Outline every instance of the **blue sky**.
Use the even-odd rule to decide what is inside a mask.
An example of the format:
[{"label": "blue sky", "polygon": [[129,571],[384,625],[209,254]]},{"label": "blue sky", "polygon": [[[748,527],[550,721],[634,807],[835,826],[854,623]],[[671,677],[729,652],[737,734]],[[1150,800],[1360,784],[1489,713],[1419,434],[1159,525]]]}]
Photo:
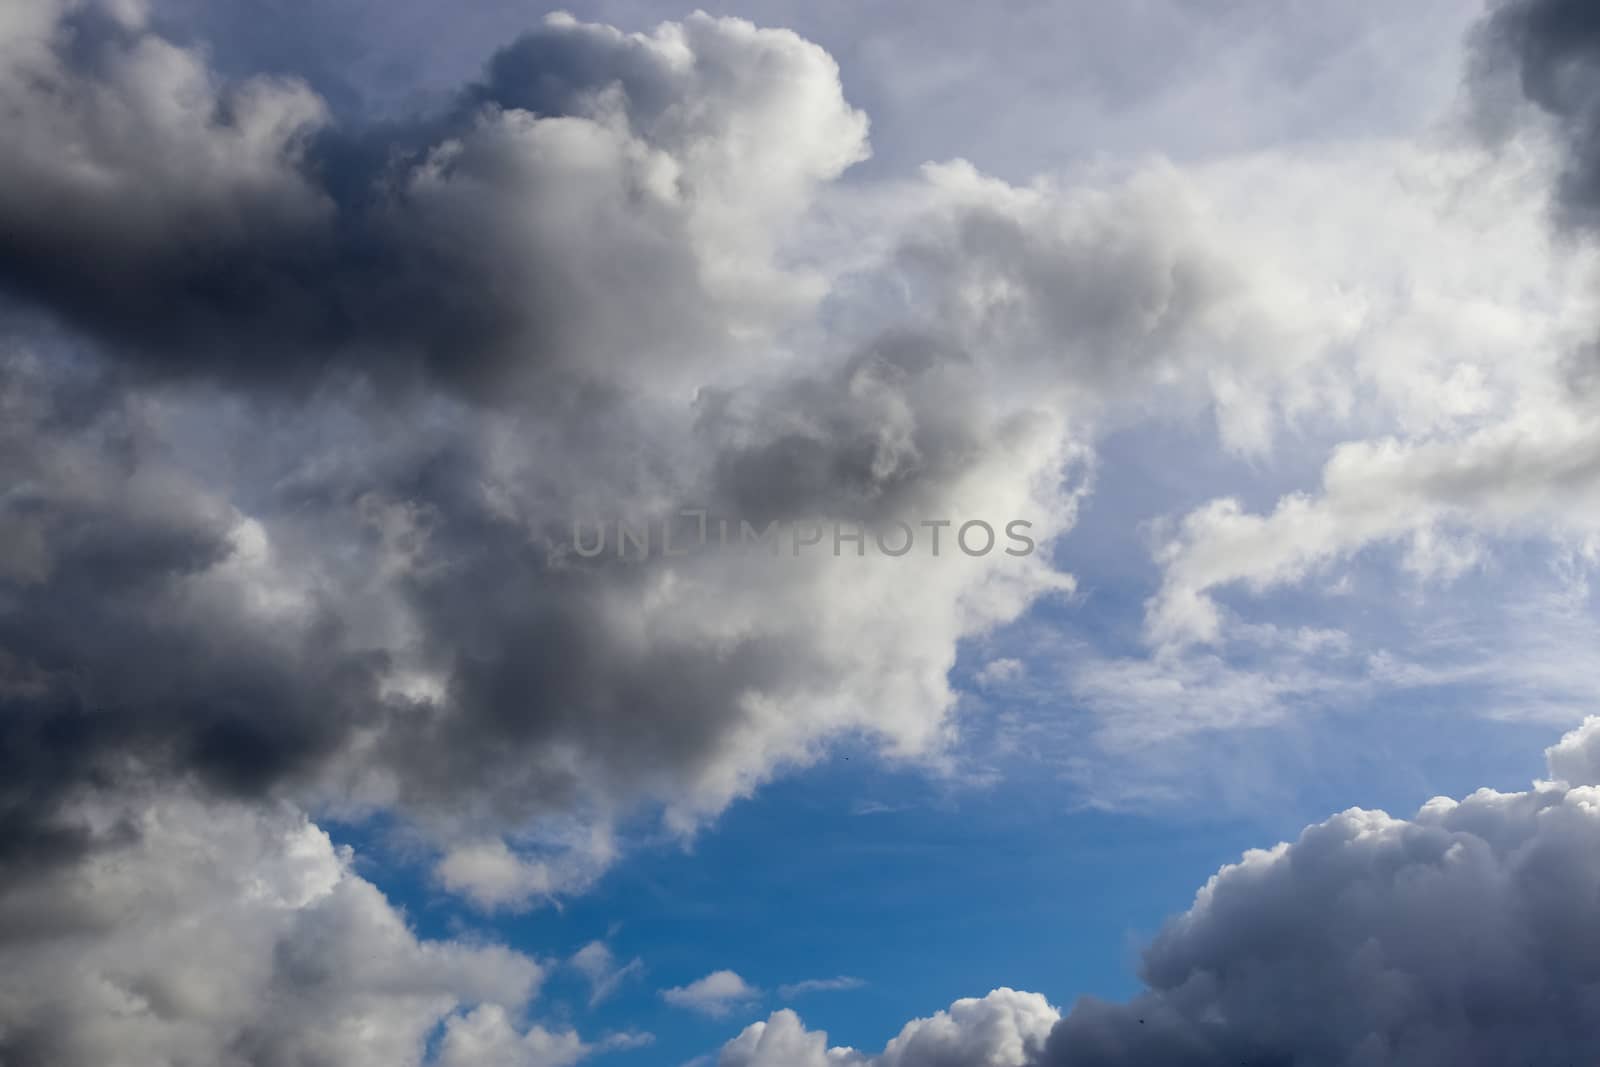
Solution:
[{"label": "blue sky", "polygon": [[[648,0],[472,0],[452,7],[385,0],[15,0],[0,20],[0,547],[0,1067],[571,1067],[588,1061],[706,1067],[1563,1066],[1600,1056],[1600,423],[1595,402],[1600,23],[1585,0],[1053,2],[719,0],[696,12]],[[593,553],[573,531],[682,524],[699,515],[735,540]],[[1039,552],[968,551],[955,529],[1029,523]],[[861,552],[828,552],[826,531],[861,531]],[[772,555],[738,535],[772,525]]]}]

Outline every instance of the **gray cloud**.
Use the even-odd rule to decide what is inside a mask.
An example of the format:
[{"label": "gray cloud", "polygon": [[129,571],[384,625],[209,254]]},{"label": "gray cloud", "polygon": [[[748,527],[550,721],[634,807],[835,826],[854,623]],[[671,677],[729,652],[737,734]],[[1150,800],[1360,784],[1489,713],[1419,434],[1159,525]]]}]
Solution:
[{"label": "gray cloud", "polygon": [[[345,130],[303,84],[278,78],[221,81],[199,51],[154,35],[132,6],[38,0],[8,9],[0,55],[0,99],[17,120],[0,176],[0,287],[58,312],[67,328],[9,337],[0,378],[4,406],[0,674],[0,857],[71,857],[85,839],[56,816],[71,796],[148,776],[189,775],[236,796],[337,778],[457,815],[484,814],[460,792],[492,770],[490,826],[578,803],[577,782],[592,779],[588,800],[670,793],[716,758],[743,692],[781,688],[780,671],[822,670],[777,634],[735,634],[730,648],[664,640],[623,651],[626,608],[655,579],[645,567],[586,574],[549,557],[581,507],[619,513],[641,493],[674,494],[683,454],[640,426],[623,393],[657,387],[676,353],[703,360],[728,337],[810,298],[810,283],[774,265],[768,236],[864,149],[865,120],[843,103],[831,59],[794,35],[698,17],[649,39],[556,19],[501,54],[450,110],[433,117]],[[447,399],[366,397],[357,380],[441,382],[457,393],[555,363],[561,371],[492,437]],[[261,386],[293,382],[321,398],[298,411],[214,392],[143,388],[152,378],[221,381],[247,396]],[[67,358],[76,327],[97,337],[96,359]],[[405,671],[437,684],[407,690]]]},{"label": "gray cloud", "polygon": [[1490,103],[1499,78],[1509,74],[1522,96],[1554,121],[1565,156],[1560,192],[1563,211],[1569,221],[1588,227],[1600,222],[1600,124],[1600,12],[1582,0],[1506,0],[1495,7],[1479,31],[1479,89]]},{"label": "gray cloud", "polygon": [[171,464],[139,404],[97,379],[55,382],[36,360],[14,356],[0,361],[0,467],[8,489],[0,506],[0,537],[10,548],[0,587],[0,864],[37,862],[76,840],[76,831],[54,820],[59,804],[77,789],[109,787],[157,767],[176,767],[228,792],[252,795],[300,774],[333,751],[353,725],[374,720],[384,702],[377,689],[383,654],[351,647],[345,627],[331,606],[312,597],[293,628],[253,603],[258,533],[218,495],[201,487]]},{"label": "gray cloud", "polygon": [[[439,839],[463,840],[442,878],[486,905],[513,904],[584,883],[613,853],[600,828],[623,809],[653,803],[684,831],[841,730],[866,729],[898,756],[934,754],[951,738],[948,670],[961,638],[1017,616],[1038,596],[1071,587],[1042,553],[1026,560],[913,559],[851,573],[830,556],[778,563],[721,555],[627,566],[565,552],[575,516],[650,517],[708,505],[735,519],[1030,518],[1045,543],[1072,523],[1060,472],[1080,452],[1067,393],[1179,363],[1212,301],[1239,299],[1240,287],[1198,282],[1216,264],[1170,176],[1103,195],[1015,189],[958,166],[926,179],[871,243],[887,251],[866,273],[910,280],[931,309],[850,310],[851,330],[787,340],[773,324],[820,299],[822,279],[777,254],[781,236],[864,147],[864,119],[844,103],[831,59],[794,35],[700,16],[641,37],[558,18],[500,53],[452,111],[389,125],[344,129],[305,87],[287,79],[227,82],[120,8],[38,1],[15,9],[0,59],[0,94],[21,117],[17,151],[0,164],[0,258],[14,298],[49,306],[65,326],[17,334],[4,364],[6,497],[0,514],[4,698],[4,846],[17,856],[70,855],[83,843],[56,815],[79,793],[176,775],[239,797],[277,792],[363,811],[399,805]],[[957,296],[994,275],[1023,295],[972,317]],[[562,368],[525,394],[500,375],[547,367],[540,344]],[[363,378],[442,387],[373,391]],[[69,359],[80,327],[100,343]],[[291,407],[271,385],[303,386]]]},{"label": "gray cloud", "polygon": [[[120,9],[69,0],[31,0],[10,16],[0,60],[0,101],[15,118],[0,171],[0,285],[106,340],[113,353],[152,375],[309,383],[332,367],[398,382],[441,381],[485,399],[541,370],[583,378],[598,369],[614,374],[647,350],[656,364],[699,360],[806,300],[807,283],[773,263],[767,235],[805,202],[809,189],[865,155],[865,118],[845,105],[831,58],[795,35],[697,15],[652,39],[554,18],[494,58],[485,77],[440,114],[368,126],[334,122],[323,100],[294,78],[219,79],[198,50],[175,46]],[[699,57],[693,65],[676,62],[680,46]]]},{"label": "gray cloud", "polygon": [[[936,748],[949,702],[946,659],[962,632],[1020,612],[1034,596],[1062,585],[1046,560],[911,559],[863,577],[826,552],[800,560],[710,552],[687,560],[577,560],[569,549],[574,515],[634,516],[704,502],[759,521],[772,514],[863,519],[893,514],[1032,514],[1047,537],[1054,505],[1038,486],[1059,455],[1048,421],[950,403],[964,372],[935,364],[907,377],[867,357],[842,374],[767,399],[734,395],[717,414],[686,412],[670,434],[634,406],[590,409],[571,422],[502,414],[465,420],[449,401],[383,414],[341,400],[270,418],[218,397],[226,427],[195,417],[187,395],[120,391],[91,366],[75,380],[47,361],[21,355],[6,362],[1,463],[12,489],[0,510],[0,534],[11,547],[1,579],[6,853],[71,852],[72,834],[51,815],[69,795],[151,776],[182,775],[236,796],[284,790],[362,807],[399,805],[460,835],[515,829],[534,816],[578,812],[601,821],[641,800],[679,806],[687,827],[847,724],[874,730],[909,753]],[[787,425],[768,415],[786,395],[811,397]],[[886,659],[866,637],[881,625],[897,636]],[[870,591],[913,590],[887,615]],[[217,442],[253,425],[247,449]],[[782,447],[809,457],[798,467],[778,461]],[[637,466],[633,457],[653,451],[665,464]]]},{"label": "gray cloud", "polygon": [[1142,973],[1151,991],[1126,1005],[1083,1002],[1057,1027],[1040,1062],[1064,1065],[1167,1063],[1197,1064],[1559,1064],[1582,1060],[1599,1044],[1600,971],[1594,938],[1596,899],[1600,899],[1599,832],[1593,789],[1543,786],[1523,794],[1481,791],[1459,802],[1436,799],[1408,821],[1354,809],[1307,830],[1295,843],[1252,854],[1216,875],[1186,914],[1169,924],[1144,953]]}]

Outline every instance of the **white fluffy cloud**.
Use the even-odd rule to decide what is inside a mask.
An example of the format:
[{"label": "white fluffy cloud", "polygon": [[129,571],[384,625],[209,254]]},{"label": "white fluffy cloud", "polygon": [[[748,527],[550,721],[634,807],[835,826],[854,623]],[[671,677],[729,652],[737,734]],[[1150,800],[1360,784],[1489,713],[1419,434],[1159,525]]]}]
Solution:
[{"label": "white fluffy cloud", "polygon": [[[1530,149],[1490,164],[1474,149],[1424,142],[1365,146],[1344,163],[1312,155],[1289,161],[1279,154],[1222,163],[1209,172],[1222,207],[1254,254],[1281,265],[1293,293],[1321,293],[1320,333],[1332,346],[1318,359],[1235,378],[1247,404],[1280,374],[1285,426],[1299,433],[1281,458],[1300,470],[1322,458],[1317,484],[1283,494],[1266,510],[1223,495],[1155,528],[1161,586],[1147,606],[1146,629],[1150,644],[1170,649],[1224,641],[1235,624],[1216,596],[1238,588],[1253,594],[1305,583],[1370,548],[1395,550],[1403,568],[1420,582],[1445,582],[1486,562],[1498,541],[1533,536],[1570,544],[1592,539],[1594,427],[1582,353],[1592,316],[1593,251],[1578,245],[1553,249],[1537,203],[1551,174],[1548,156]],[[1241,202],[1269,172],[1279,184],[1275,194]],[[1354,169],[1376,177],[1378,186],[1355,180]]]},{"label": "white fluffy cloud", "polygon": [[1593,471],[1600,437],[1588,412],[1555,403],[1528,406],[1510,418],[1457,439],[1405,441],[1393,438],[1340,445],[1324,468],[1320,494],[1287,496],[1267,515],[1249,514],[1234,500],[1219,500],[1186,516],[1174,538],[1162,550],[1164,586],[1151,605],[1150,626],[1153,638],[1166,643],[1218,639],[1223,621],[1209,591],[1230,583],[1244,583],[1258,591],[1301,580],[1320,567],[1374,543],[1403,542],[1409,546],[1405,564],[1422,577],[1447,576],[1475,563],[1475,549],[1447,535],[1454,529],[1522,537],[1542,535],[1582,545],[1597,537],[1593,507],[1600,488]]},{"label": "white fluffy cloud", "polygon": [[[545,969],[530,957],[496,945],[419,939],[378,889],[352,871],[352,856],[333,847],[326,833],[290,808],[208,804],[172,795],[127,808],[90,805],[83,813],[102,847],[79,863],[42,864],[9,878],[0,898],[0,935],[6,966],[0,976],[0,1060],[8,1064],[113,1067],[270,1064],[415,1065],[423,1062],[429,1033],[441,1022],[472,1029],[456,1012],[476,1007],[501,1021],[521,1014],[539,987]],[[538,1028],[515,1039],[532,1047],[545,1040]]]},{"label": "white fluffy cloud", "polygon": [[913,1020],[879,1054],[870,1055],[848,1048],[829,1048],[825,1032],[808,1031],[796,1013],[787,1009],[773,1013],[767,1020],[753,1023],[723,1047],[717,1060],[718,1067],[1024,1067],[1037,1056],[1061,1015],[1040,995],[999,988],[982,998],[963,999],[928,1018]]},{"label": "white fluffy cloud", "polygon": [[662,991],[661,996],[668,1003],[713,1017],[724,1017],[737,1008],[748,1006],[760,998],[762,991],[749,985],[740,975],[730,970],[718,970],[684,986],[668,988]]},{"label": "white fluffy cloud", "polygon": [[1546,751],[1551,777],[1574,786],[1600,786],[1600,718],[1590,716],[1582,726],[1564,736],[1558,744]]},{"label": "white fluffy cloud", "polygon": [[537,1024],[519,1030],[502,1005],[490,1004],[478,1007],[466,1014],[453,1016],[447,1020],[438,1055],[433,1063],[438,1067],[567,1067],[597,1053],[646,1047],[653,1041],[650,1034],[629,1033],[613,1035],[595,1043],[586,1043],[571,1029],[551,1030]]}]

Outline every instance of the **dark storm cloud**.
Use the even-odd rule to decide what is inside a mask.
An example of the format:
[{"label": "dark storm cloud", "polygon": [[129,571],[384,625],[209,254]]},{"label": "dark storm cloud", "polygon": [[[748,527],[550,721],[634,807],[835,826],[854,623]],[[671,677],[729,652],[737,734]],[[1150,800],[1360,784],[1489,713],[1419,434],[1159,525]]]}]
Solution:
[{"label": "dark storm cloud", "polygon": [[348,650],[333,612],[316,608],[310,626],[291,634],[250,615],[236,598],[198,594],[195,581],[226,569],[236,555],[237,519],[224,504],[175,476],[124,401],[93,386],[52,386],[37,363],[16,357],[0,360],[0,512],[0,542],[7,546],[0,569],[0,865],[69,857],[82,835],[55,819],[62,802],[81,789],[115,788],[131,777],[162,769],[192,775],[227,792],[255,794],[316,765],[355,723],[371,720],[378,706],[375,683],[383,657]]},{"label": "dark storm cloud", "polygon": [[1565,155],[1560,194],[1563,211],[1569,221],[1590,228],[1600,222],[1600,9],[1585,0],[1510,0],[1497,6],[1479,31],[1480,59],[1479,84],[1486,90],[1498,75],[1510,73],[1522,95],[1555,122]]}]

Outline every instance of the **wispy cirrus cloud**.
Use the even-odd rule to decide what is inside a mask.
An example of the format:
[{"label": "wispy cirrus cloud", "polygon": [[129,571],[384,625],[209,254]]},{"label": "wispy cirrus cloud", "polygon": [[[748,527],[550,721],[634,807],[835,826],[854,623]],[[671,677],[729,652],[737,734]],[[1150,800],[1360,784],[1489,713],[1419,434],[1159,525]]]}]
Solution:
[{"label": "wispy cirrus cloud", "polygon": [[820,979],[809,979],[778,986],[779,995],[786,1000],[815,993],[848,991],[864,987],[867,983],[859,978],[848,976],[839,976],[834,978]]},{"label": "wispy cirrus cloud", "polygon": [[611,948],[603,941],[598,940],[587,943],[570,958],[570,964],[585,976],[590,986],[589,1005],[593,1007],[605,1001],[630,979],[639,977],[644,971],[643,961],[636,956],[625,963],[619,962]]}]

